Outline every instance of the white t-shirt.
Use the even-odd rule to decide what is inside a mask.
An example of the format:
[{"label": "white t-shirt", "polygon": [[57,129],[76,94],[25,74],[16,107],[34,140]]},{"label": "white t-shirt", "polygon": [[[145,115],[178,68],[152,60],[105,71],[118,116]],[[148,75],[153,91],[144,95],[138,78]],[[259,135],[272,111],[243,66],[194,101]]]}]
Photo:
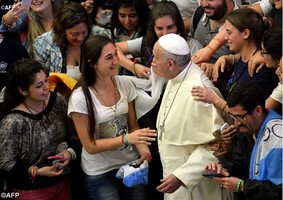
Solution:
[{"label": "white t-shirt", "polygon": [[[100,134],[96,138],[110,138],[117,137],[124,133],[128,129],[127,120],[128,106],[128,102],[133,101],[136,97],[136,91],[134,86],[132,82],[128,80],[121,76],[115,76],[116,83],[121,97],[117,104],[111,107],[113,108],[103,106],[98,100],[90,88],[89,88],[95,109],[95,117],[96,121],[95,128],[95,132]],[[86,174],[91,175],[97,175],[105,173],[114,169],[118,169],[122,166],[138,158],[139,155],[137,151],[134,146],[128,145],[130,146],[122,146],[117,149],[94,154],[89,154],[84,148],[82,149],[81,164],[83,170]],[[87,109],[86,102],[81,86],[80,88],[75,89],[70,98],[68,108],[68,115],[70,118],[70,113],[75,112],[84,114],[88,114]],[[116,109],[116,117],[113,110]]]}]

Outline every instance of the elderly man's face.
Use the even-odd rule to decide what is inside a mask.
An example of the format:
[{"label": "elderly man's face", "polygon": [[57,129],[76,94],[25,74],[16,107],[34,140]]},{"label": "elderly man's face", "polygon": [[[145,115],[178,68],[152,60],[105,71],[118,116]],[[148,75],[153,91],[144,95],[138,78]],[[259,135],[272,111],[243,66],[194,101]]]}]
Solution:
[{"label": "elderly man's face", "polygon": [[168,60],[163,58],[165,57],[162,55],[162,51],[160,46],[158,42],[154,44],[153,50],[153,54],[154,56],[152,64],[152,68],[154,72],[160,76],[165,77],[163,78],[169,79],[170,72],[169,67],[170,64]]}]

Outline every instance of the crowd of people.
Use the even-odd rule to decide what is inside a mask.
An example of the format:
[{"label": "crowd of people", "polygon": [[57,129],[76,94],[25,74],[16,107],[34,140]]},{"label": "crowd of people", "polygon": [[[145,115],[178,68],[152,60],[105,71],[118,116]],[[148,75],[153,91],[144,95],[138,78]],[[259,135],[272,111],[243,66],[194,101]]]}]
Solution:
[{"label": "crowd of people", "polygon": [[[0,0],[0,157],[0,191],[5,195],[16,195],[15,199],[30,200],[72,199],[97,200],[249,200],[282,200],[283,129],[282,108],[282,70],[283,66],[282,45],[282,0],[241,1],[229,0],[72,0],[36,0],[26,1]],[[130,168],[135,176],[129,176],[134,184],[130,186],[118,174]],[[147,166],[145,171],[140,166]]]}]

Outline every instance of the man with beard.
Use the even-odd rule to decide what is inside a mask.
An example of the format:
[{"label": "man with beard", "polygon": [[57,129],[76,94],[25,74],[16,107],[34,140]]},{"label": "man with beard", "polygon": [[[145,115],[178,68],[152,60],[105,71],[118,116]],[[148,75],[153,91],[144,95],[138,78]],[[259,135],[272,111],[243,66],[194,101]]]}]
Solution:
[{"label": "man with beard", "polygon": [[[236,85],[227,98],[227,103],[230,109],[230,114],[233,118],[235,127],[239,131],[237,148],[239,149],[238,153],[234,152],[229,160],[224,161],[217,165],[217,163],[209,163],[208,169],[217,169],[217,171],[228,177],[222,178],[214,178],[214,180],[221,184],[227,191],[236,192],[239,196],[239,200],[282,200],[282,151],[283,145],[282,140],[282,115],[280,115],[271,109],[267,110],[265,108],[265,100],[262,89],[255,84],[248,82],[244,82]],[[247,168],[246,161],[249,161],[249,168]],[[243,176],[244,171],[249,175]],[[249,143],[251,145],[245,145]]]},{"label": "man with beard", "polygon": [[[224,23],[227,15],[231,13],[234,10],[240,8],[235,4],[233,0],[201,0],[201,6],[197,10],[203,9],[205,12],[195,12],[193,16],[192,23],[190,27],[190,31],[189,35],[198,40],[205,48],[209,44],[216,34],[224,28]],[[228,46],[224,45],[214,53],[208,63],[215,63],[218,58],[223,55],[232,53],[229,50]],[[192,26],[196,17],[200,19],[196,25],[196,27]],[[203,13],[201,17],[197,17],[198,13]],[[219,42],[223,42],[220,39]]]}]

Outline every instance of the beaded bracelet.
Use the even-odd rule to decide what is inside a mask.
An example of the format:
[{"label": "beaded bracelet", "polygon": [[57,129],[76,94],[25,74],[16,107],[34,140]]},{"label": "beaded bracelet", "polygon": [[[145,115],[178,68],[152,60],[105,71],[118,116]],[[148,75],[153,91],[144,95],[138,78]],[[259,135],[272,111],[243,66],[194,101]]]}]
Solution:
[{"label": "beaded bracelet", "polygon": [[33,165],[33,166],[30,167],[28,171],[32,179],[36,178],[38,167]]},{"label": "beaded bracelet", "polygon": [[2,21],[1,22],[5,27],[10,28],[12,26],[10,25],[5,22],[4,15],[2,17]]},{"label": "beaded bracelet", "polygon": [[243,179],[239,179],[239,180],[236,187],[236,192],[242,192],[240,191],[241,185],[241,184],[243,181]]},{"label": "beaded bracelet", "polygon": [[125,134],[122,134],[121,137],[122,144],[125,145],[125,138],[124,140]]}]

